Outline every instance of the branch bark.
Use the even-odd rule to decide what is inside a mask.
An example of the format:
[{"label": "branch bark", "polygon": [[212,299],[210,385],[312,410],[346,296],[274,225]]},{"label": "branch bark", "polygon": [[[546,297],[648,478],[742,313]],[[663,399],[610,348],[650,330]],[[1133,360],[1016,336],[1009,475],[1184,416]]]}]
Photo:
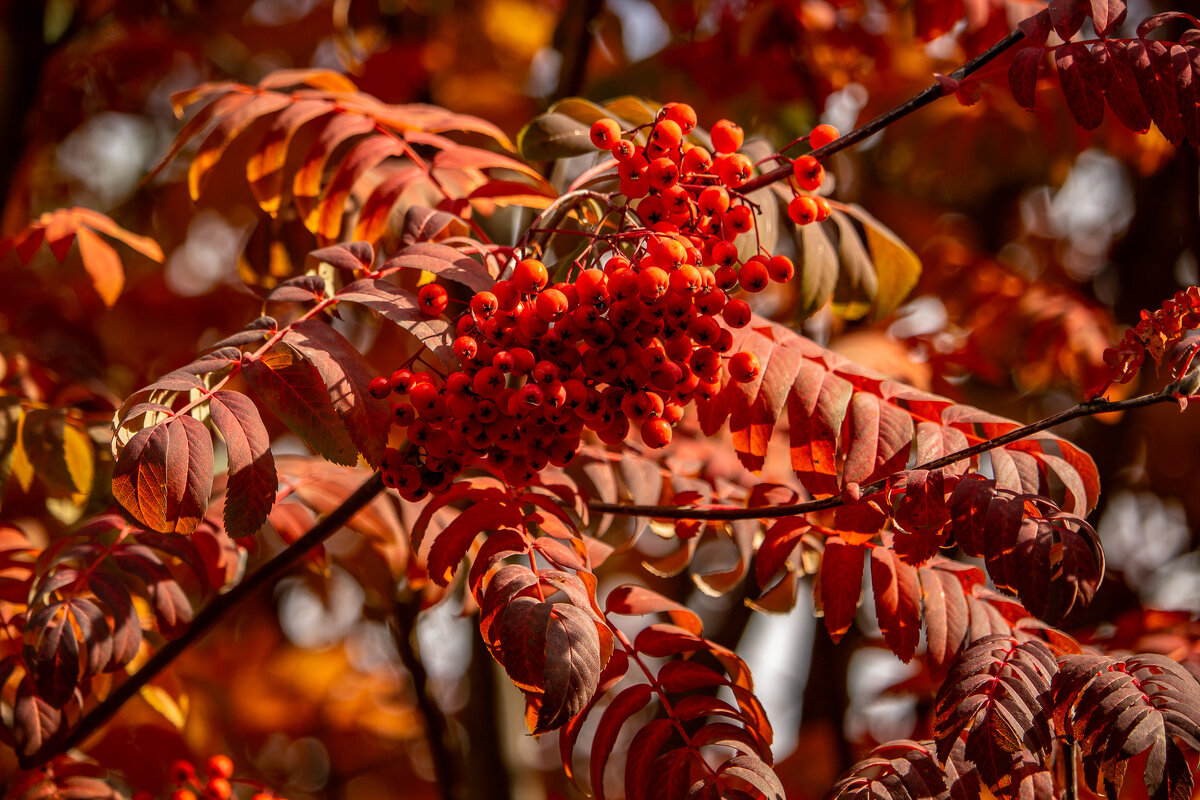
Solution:
[{"label": "branch bark", "polygon": [[40,754],[36,762],[21,765],[28,769],[44,763],[56,755],[78,746],[105,723],[130,699],[188,648],[210,630],[233,608],[260,588],[271,583],[298,563],[308,551],[345,526],[348,521],[383,490],[382,474],[376,472],[338,506],[322,519],[311,529],[227,592],[217,597],[200,611],[182,635],[168,642],[149,659],[139,670],[118,686],[100,703],[85,714],[57,751]]},{"label": "branch bark", "polygon": [[[653,517],[663,519],[730,520],[775,518],[795,516],[836,507],[844,504],[841,495],[802,503],[758,508],[703,508],[680,506],[640,505],[616,503],[590,502],[588,506],[591,512]],[[1179,400],[1174,394],[1164,391],[1113,402],[1102,398],[1086,401],[1039,421],[1013,430],[1005,434],[919,465],[913,469],[932,470],[969,458],[1077,418],[1125,410]],[[888,477],[861,487],[862,496],[874,494],[886,488]]]},{"label": "branch bark", "polygon": [[[865,139],[904,117],[946,95],[950,91],[940,82],[935,82],[908,100],[824,146],[812,151],[811,155],[820,161]],[[1013,31],[987,50],[969,61],[949,75],[950,82],[961,82],[1025,38],[1019,29]],[[738,187],[738,193],[745,195],[792,176],[793,169],[789,162]]]}]

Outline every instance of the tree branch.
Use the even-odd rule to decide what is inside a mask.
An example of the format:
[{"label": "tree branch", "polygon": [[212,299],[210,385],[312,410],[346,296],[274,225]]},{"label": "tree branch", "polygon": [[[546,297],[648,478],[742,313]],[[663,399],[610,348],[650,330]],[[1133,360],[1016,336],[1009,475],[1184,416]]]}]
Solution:
[{"label": "tree branch", "polygon": [[434,773],[439,793],[444,800],[456,800],[460,795],[459,784],[456,778],[455,759],[448,745],[448,732],[445,717],[428,690],[428,676],[414,642],[416,621],[420,608],[420,596],[407,586],[397,587],[394,599],[393,613],[388,626],[404,667],[410,673],[416,704],[424,722],[427,742],[430,749]]},{"label": "tree branch", "polygon": [[[1142,407],[1164,402],[1175,402],[1178,398],[1168,391],[1172,386],[1166,390],[1119,401],[1109,401],[1101,397],[1084,402],[1039,421],[914,467],[914,469],[932,470],[969,458],[1066,422],[1082,417]],[[840,495],[796,504],[756,508],[701,508],[681,506],[661,506],[592,502],[587,505],[592,512],[652,517],[662,519],[729,520],[773,518],[795,516],[841,506],[844,501]],[[865,496],[877,493],[887,486],[888,477],[861,487],[861,494]]]},{"label": "tree branch", "polygon": [[[58,750],[59,754],[79,745],[106,722],[129,700],[185,650],[205,634],[232,609],[256,590],[272,582],[294,566],[312,548],[345,526],[352,516],[374,499],[383,489],[382,475],[377,471],[338,506],[303,535],[227,592],[218,596],[197,614],[182,635],[166,643],[140,669],[112,691],[103,701],[86,713]],[[25,769],[45,762],[58,753],[48,752],[37,755],[36,763],[22,765]]]},{"label": "tree branch", "polygon": [[[856,144],[904,117],[946,95],[950,91],[940,82],[935,82],[908,100],[824,146],[812,151],[811,155],[820,160]],[[948,76],[952,82],[959,82],[974,73],[1022,40],[1025,35],[1017,28],[984,52],[972,59]],[[747,194],[787,178],[794,174],[790,162],[749,181],[737,189],[740,194]]]}]

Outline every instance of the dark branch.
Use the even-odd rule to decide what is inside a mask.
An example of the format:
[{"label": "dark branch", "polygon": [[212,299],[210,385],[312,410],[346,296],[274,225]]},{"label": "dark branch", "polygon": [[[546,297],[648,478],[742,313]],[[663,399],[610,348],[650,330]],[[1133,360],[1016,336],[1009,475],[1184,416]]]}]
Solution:
[{"label": "dark branch", "polygon": [[[935,82],[905,102],[811,153],[816,159],[823,159],[856,144],[904,117],[944,96],[948,92],[942,83]],[[990,62],[1024,38],[1020,30],[1014,30],[1000,41],[953,72],[949,77],[952,82],[960,82]],[[792,175],[793,170],[791,164],[785,164],[746,183],[737,189],[739,193],[746,194],[785,179]]]},{"label": "dark branch", "polygon": [[[1174,402],[1178,399],[1167,390],[1118,401],[1110,401],[1100,398],[1084,402],[1039,421],[1013,430],[1005,434],[919,465],[913,469],[933,470],[969,458],[1077,418],[1142,407],[1165,402]],[[652,517],[663,519],[730,520],[789,517],[836,507],[844,504],[841,495],[795,504],[756,508],[701,508],[681,506],[657,506],[594,502],[588,504],[592,512]],[[865,496],[877,493],[887,486],[888,477],[861,487],[861,494]]]},{"label": "dark branch", "polygon": [[[258,589],[271,583],[290,569],[311,549],[345,526],[352,516],[364,507],[383,490],[382,475],[376,472],[338,506],[306,533],[227,592],[218,596],[199,612],[181,636],[171,640],[159,650],[134,674],[121,684],[99,704],[89,711],[65,740],[58,752],[64,752],[79,745],[106,722],[129,700],[185,650],[211,629],[234,607]],[[43,763],[57,754],[48,752],[38,756],[38,763]],[[38,765],[26,763],[26,768]]]},{"label": "dark branch", "polygon": [[416,621],[420,611],[421,597],[410,588],[404,586],[397,589],[389,628],[403,664],[412,679],[415,701],[424,722],[427,742],[430,749],[434,774],[440,796],[446,800],[455,800],[460,796],[459,783],[456,778],[455,760],[448,743],[449,734],[444,715],[428,690],[428,676],[414,642]]}]

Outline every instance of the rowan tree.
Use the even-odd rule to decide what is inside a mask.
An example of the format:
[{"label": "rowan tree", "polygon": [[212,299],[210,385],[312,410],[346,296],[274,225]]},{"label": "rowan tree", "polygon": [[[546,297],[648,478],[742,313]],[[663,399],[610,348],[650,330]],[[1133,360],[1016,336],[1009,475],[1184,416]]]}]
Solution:
[{"label": "rowan tree", "polygon": [[1193,450],[1188,400],[1200,392],[1196,148],[1200,141],[1200,19],[1172,8],[1128,10],[1123,0],[565,4],[491,0],[457,6],[325,3],[80,3],[7,4],[6,65],[37,76],[5,87],[6,133],[0,405],[0,731],[7,795],[18,798],[576,797],[753,798],[1190,797],[1200,753]]}]

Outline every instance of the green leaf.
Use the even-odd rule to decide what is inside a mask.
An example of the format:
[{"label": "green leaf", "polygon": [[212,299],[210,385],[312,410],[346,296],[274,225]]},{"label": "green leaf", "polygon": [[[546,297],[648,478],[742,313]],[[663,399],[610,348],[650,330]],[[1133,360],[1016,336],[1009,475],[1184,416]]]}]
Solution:
[{"label": "green leaf", "polygon": [[864,227],[867,246],[870,251],[876,274],[877,290],[872,318],[876,321],[886,318],[901,304],[914,287],[921,272],[921,264],[917,255],[894,234],[864,209],[855,205],[849,205],[845,210]]},{"label": "green leaf", "polygon": [[564,114],[550,112],[539,116],[530,121],[517,135],[517,145],[522,156],[529,161],[546,161],[592,153],[601,152],[590,142],[590,126]]}]

